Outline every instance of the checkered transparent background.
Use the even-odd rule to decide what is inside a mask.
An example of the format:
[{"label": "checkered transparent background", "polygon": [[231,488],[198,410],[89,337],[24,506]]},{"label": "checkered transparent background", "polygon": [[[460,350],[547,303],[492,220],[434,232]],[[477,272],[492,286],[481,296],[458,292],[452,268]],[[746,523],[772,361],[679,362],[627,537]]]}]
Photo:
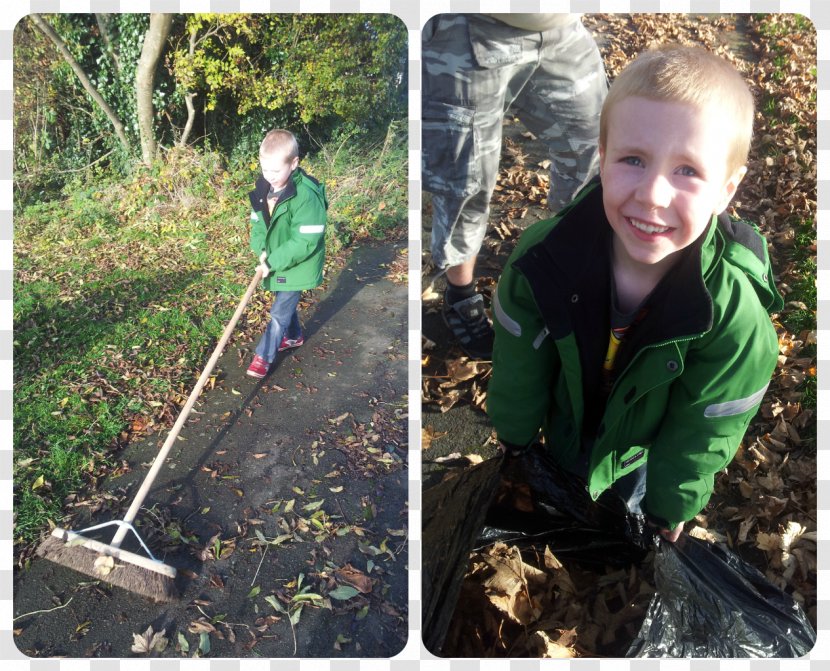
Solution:
[{"label": "checkered transparent background", "polygon": [[[823,661],[830,660],[828,594],[830,535],[830,481],[822,477],[830,466],[827,455],[830,447],[830,356],[826,342],[830,334],[830,225],[826,219],[830,210],[830,173],[830,3],[824,0],[470,0],[100,0],[33,0],[3,3],[0,18],[0,559],[0,658],[19,668],[30,668],[34,671],[57,671],[59,667],[95,671],[172,671],[181,667],[228,671],[255,669],[289,671],[417,671],[491,671],[535,671],[543,667],[577,667],[579,671],[597,671],[600,667],[641,671],[658,668],[703,671],[729,670],[774,671],[785,668],[818,670]],[[432,656],[420,643],[420,502],[420,304],[419,299],[420,225],[420,26],[435,13],[465,11],[681,12],[702,13],[733,12],[792,12],[810,16],[818,31],[818,149],[819,200],[818,237],[819,316],[818,467],[819,562],[818,643],[811,656],[802,660],[690,660],[511,660],[441,660]],[[133,660],[29,660],[18,651],[13,640],[12,568],[13,564],[12,454],[12,240],[13,236],[12,181],[13,28],[20,18],[30,12],[238,12],[392,12],[401,18],[410,30],[409,244],[411,264],[409,302],[410,475],[409,480],[410,526],[410,639],[404,650],[392,660]]]}]

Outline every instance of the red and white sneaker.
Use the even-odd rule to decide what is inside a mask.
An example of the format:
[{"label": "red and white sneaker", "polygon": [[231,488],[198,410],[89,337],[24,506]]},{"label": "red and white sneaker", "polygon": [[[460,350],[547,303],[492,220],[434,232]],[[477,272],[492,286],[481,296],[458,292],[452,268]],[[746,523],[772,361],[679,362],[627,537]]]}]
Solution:
[{"label": "red and white sneaker", "polygon": [[279,352],[285,351],[285,350],[299,347],[304,344],[304,337],[302,333],[297,339],[291,339],[284,336],[283,337],[278,349]]},{"label": "red and white sneaker", "polygon": [[246,372],[247,375],[259,379],[264,378],[267,374],[270,366],[267,361],[258,355],[255,355],[252,362]]}]

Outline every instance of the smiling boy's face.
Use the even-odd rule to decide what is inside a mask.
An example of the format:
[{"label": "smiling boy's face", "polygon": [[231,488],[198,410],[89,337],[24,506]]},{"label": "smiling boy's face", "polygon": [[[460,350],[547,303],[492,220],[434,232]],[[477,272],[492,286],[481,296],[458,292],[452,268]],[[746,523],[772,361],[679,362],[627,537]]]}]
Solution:
[{"label": "smiling boy's face", "polygon": [[260,156],[260,163],[263,176],[269,183],[274,190],[280,190],[286,186],[291,174],[298,165],[299,158],[295,156],[291,158],[286,151],[274,151],[274,152]]},{"label": "smiling boy's face", "polygon": [[615,234],[615,257],[630,267],[664,265],[666,270],[673,264],[677,252],[687,247],[705,231],[713,215],[724,211],[746,171],[743,166],[732,172],[728,168],[733,126],[710,105],[702,108],[685,103],[653,100],[633,95],[619,101],[610,112],[605,146],[600,147],[600,165],[605,213]]}]

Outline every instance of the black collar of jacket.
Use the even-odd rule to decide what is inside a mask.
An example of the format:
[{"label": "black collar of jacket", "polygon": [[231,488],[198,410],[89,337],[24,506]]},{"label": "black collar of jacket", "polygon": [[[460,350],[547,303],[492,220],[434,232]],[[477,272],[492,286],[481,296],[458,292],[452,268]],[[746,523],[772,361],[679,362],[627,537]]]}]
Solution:
[{"label": "black collar of jacket", "polygon": [[[271,189],[270,183],[261,175],[256,180],[255,187],[249,194],[252,209],[261,213],[267,225],[269,222],[270,218],[267,206],[267,196]],[[284,201],[294,196],[297,192],[297,188],[294,181],[294,176],[298,169],[292,173],[280,198],[280,202]]]},{"label": "black collar of jacket", "polygon": [[[573,329],[581,349],[586,338],[594,344],[588,350],[601,349],[603,358],[608,339],[610,288],[610,249],[612,230],[603,210],[602,188],[599,178],[595,178],[560,215],[561,219],[543,240],[529,249],[514,264],[526,277],[546,325],[554,338],[562,337]],[[682,252],[678,262],[653,291],[646,305],[648,314],[639,327],[632,330],[630,341],[626,339],[626,349],[630,354],[649,344],[699,335],[711,329],[713,318],[712,298],[704,282],[701,253],[704,242],[709,237],[708,230]]]}]

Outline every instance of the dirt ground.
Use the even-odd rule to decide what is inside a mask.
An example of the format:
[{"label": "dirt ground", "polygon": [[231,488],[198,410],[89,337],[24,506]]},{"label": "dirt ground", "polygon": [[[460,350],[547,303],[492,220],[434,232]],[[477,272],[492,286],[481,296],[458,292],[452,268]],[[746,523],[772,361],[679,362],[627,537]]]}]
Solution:
[{"label": "dirt ground", "polygon": [[[14,641],[27,656],[131,657],[141,634],[154,657],[389,657],[406,645],[408,620],[407,333],[406,242],[361,247],[303,315],[306,345],[281,355],[270,375],[260,382],[244,375],[255,342],[235,343],[219,361],[214,389],[204,391],[139,515],[140,533],[164,562],[177,568],[181,599],[161,605],[40,558],[14,577]],[[167,432],[159,432],[127,447],[122,472],[101,485],[101,494],[79,506],[70,527],[76,530],[123,514]]]}]

